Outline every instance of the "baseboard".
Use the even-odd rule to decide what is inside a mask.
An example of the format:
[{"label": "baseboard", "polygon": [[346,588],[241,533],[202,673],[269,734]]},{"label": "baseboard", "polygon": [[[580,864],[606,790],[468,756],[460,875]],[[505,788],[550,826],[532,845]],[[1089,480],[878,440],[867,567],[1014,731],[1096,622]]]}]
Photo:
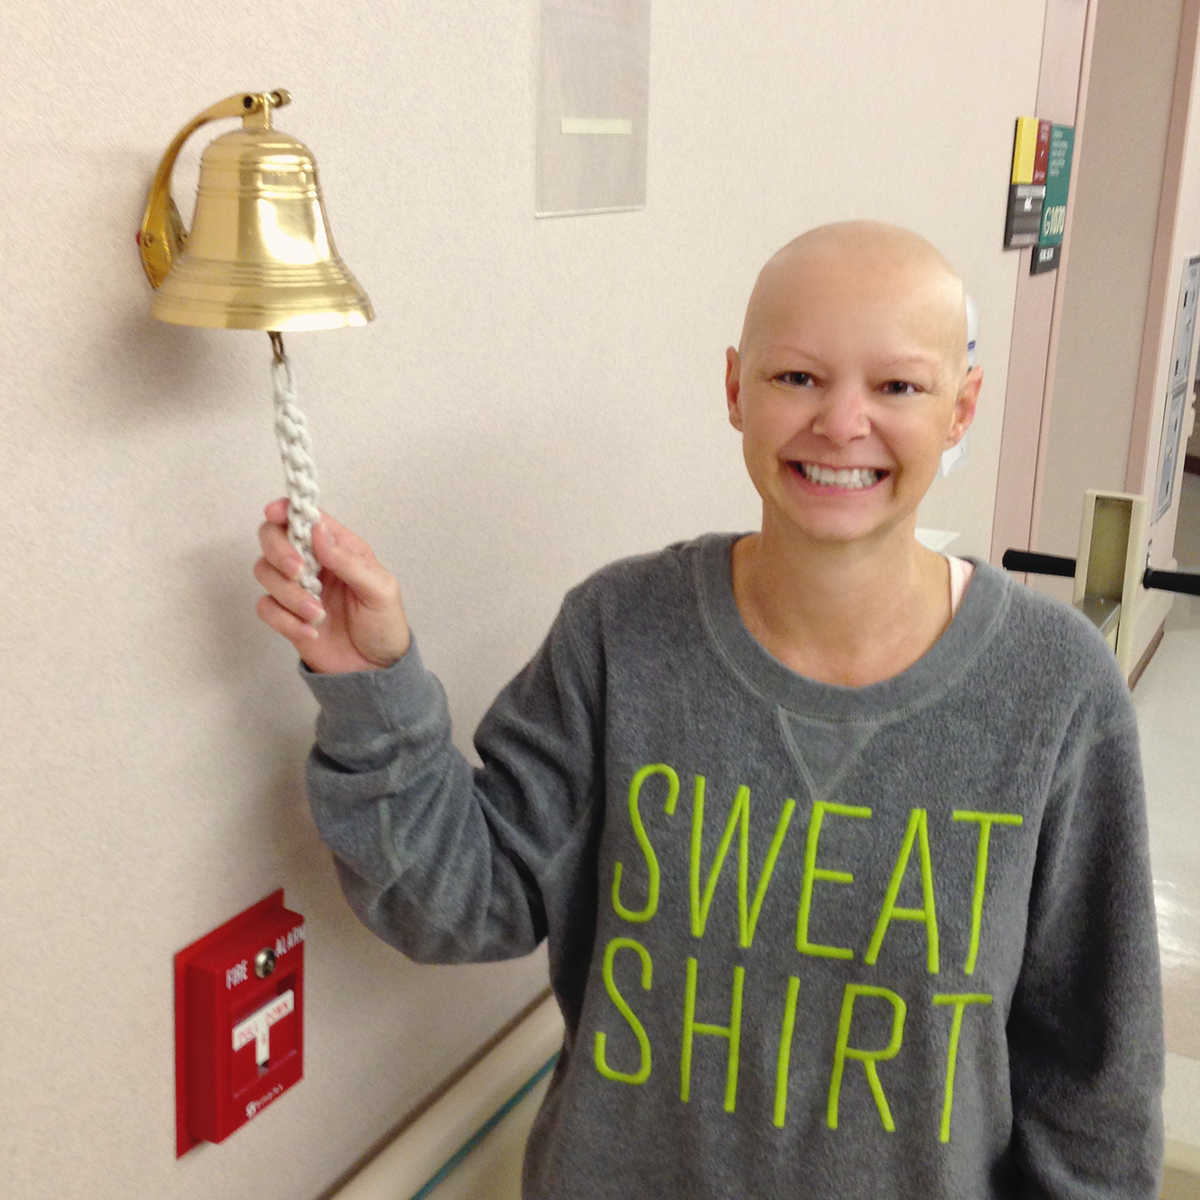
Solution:
[{"label": "baseboard", "polygon": [[1163,639],[1166,625],[1160,624],[1156,632],[1151,639],[1144,652],[1129,674],[1129,685],[1130,691],[1134,688]]},{"label": "baseboard", "polygon": [[1200,1147],[1167,1138],[1165,1149],[1165,1164],[1162,1190],[1160,1194],[1163,1200],[1197,1200],[1200,1196]]},{"label": "baseboard", "polygon": [[[322,1195],[322,1200],[416,1200],[435,1191],[442,1179],[457,1167],[505,1115],[545,1079],[563,1044],[563,1020],[554,995],[547,990],[508,1033],[415,1119],[406,1119],[378,1153]],[[519,1193],[520,1153],[516,1153],[514,1188],[485,1193],[496,1197]],[[525,1105],[524,1118],[531,1122],[537,1110]],[[491,1141],[479,1157],[486,1158],[496,1144]],[[470,1191],[469,1196],[484,1195],[483,1191]],[[523,1151],[523,1139],[516,1148]]]}]

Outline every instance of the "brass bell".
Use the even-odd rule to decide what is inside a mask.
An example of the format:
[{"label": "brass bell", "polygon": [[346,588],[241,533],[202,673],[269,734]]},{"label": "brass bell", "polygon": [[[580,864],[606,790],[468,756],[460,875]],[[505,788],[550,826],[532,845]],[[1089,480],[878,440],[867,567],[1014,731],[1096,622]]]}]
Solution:
[{"label": "brass bell", "polygon": [[[374,318],[371,303],[336,251],[320,192],[312,151],[293,137],[271,127],[271,109],[290,103],[290,93],[278,88],[270,93],[238,93],[206,109],[186,125],[167,148],[152,185],[138,240],[145,272],[155,289],[151,315],[161,320],[182,325],[274,331],[307,330],[364,324]],[[183,142],[202,124],[224,117],[243,117],[243,127],[215,139],[203,152],[192,230],[186,231],[170,192],[171,173]]]}]

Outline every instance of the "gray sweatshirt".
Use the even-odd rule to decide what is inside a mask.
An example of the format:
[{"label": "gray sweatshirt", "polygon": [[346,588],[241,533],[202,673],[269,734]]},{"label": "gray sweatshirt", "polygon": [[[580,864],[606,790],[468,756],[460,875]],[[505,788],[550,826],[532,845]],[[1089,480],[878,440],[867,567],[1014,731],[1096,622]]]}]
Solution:
[{"label": "gray sweatshirt", "polygon": [[740,622],[731,587],[731,535],[711,535],[607,567],[570,592],[541,650],[500,695],[476,731],[477,769],[454,748],[443,691],[415,648],[388,671],[305,677],[321,707],[308,776],[312,809],[354,911],[377,934],[419,962],[468,962],[526,955],[547,937],[551,981],[567,1025],[564,1047],[526,1149],[524,1196],[541,1200],[639,1197],[1146,1200],[1157,1195],[1161,1156],[1162,1033],[1159,967],[1136,724],[1125,684],[1106,645],[1082,618],[980,562],[952,624],[925,657],[897,677],[860,689],[821,684],[795,674],[765,652]]}]

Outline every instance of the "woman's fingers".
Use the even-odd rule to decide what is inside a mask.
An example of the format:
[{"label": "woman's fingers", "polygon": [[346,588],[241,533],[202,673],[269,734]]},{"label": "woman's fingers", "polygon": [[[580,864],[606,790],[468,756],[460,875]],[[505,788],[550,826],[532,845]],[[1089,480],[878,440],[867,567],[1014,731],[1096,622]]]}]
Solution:
[{"label": "woman's fingers", "polygon": [[264,508],[264,513],[269,523],[286,526],[288,510],[288,501],[286,497],[280,497],[268,503]]},{"label": "woman's fingers", "polygon": [[291,544],[286,533],[286,526],[268,521],[259,526],[258,537],[264,558],[285,577],[291,579],[297,579],[304,564],[301,555]]},{"label": "woman's fingers", "polygon": [[319,624],[325,617],[325,609],[317,598],[313,596],[296,581],[293,575],[285,575],[264,556],[256,562],[253,571],[255,578],[273,600],[283,609],[295,615],[300,621],[313,625]]},{"label": "woman's fingers", "polygon": [[393,606],[399,607],[399,588],[396,580],[377,560],[367,543],[325,513],[313,530],[313,549],[318,562],[344,582],[360,603],[371,609],[383,609]]},{"label": "woman's fingers", "polygon": [[257,616],[269,627],[287,639],[303,654],[305,648],[319,637],[319,632],[313,624],[301,620],[293,613],[283,607],[270,595],[264,595],[259,598],[256,607]]},{"label": "woman's fingers", "polygon": [[[320,565],[342,580],[361,603],[372,609],[385,608],[399,601],[399,590],[395,580],[378,561],[366,542],[327,514],[322,513],[320,521],[312,530],[313,551]],[[303,565],[302,557],[289,542],[284,524],[271,519],[280,513],[273,503],[266,508],[268,520],[259,527],[258,536],[264,560],[285,580],[297,580]],[[288,607],[292,607],[282,596],[271,592]],[[284,503],[282,517],[286,523],[286,500]]]},{"label": "woman's fingers", "polygon": [[[312,529],[313,550],[320,563],[342,577],[357,592],[356,583],[363,587],[368,595],[373,595],[379,588],[379,574],[382,570],[366,542],[327,513],[321,510],[318,523]],[[258,534],[264,557],[288,578],[297,578],[303,566],[301,555],[291,544],[287,534],[288,500],[280,498],[265,506],[264,513],[267,519],[259,528]],[[344,577],[338,566],[345,568],[350,573]]]}]

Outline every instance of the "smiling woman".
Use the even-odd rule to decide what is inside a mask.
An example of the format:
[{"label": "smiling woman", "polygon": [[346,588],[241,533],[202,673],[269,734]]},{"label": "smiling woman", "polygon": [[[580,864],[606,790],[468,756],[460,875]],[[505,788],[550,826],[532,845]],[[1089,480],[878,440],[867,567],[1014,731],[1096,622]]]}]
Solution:
[{"label": "smiling woman", "polygon": [[522,1185],[527,1196],[693,1195],[700,1200],[799,1193],[820,1177],[829,1195],[886,1195],[897,1200],[1013,1200],[1036,1193],[1151,1200],[1161,1171],[1162,1013],[1137,732],[1125,684],[1103,639],[1071,610],[1028,591],[982,561],[950,560],[916,541],[916,507],[974,415],[982,373],[967,366],[963,285],[935,249],[909,231],[859,221],[815,230],[784,247],[758,275],[738,347],[726,351],[725,402],[762,505],[761,528],[743,535],[710,534],[601,569],[569,593],[540,650],[496,700],[476,733],[477,769],[454,748],[446,699],[409,631],[396,582],[361,539],[326,517],[313,533],[328,604],[314,626],[277,502],[260,530],[261,617],[295,644],[322,712],[308,772],[313,811],[352,907],[372,930],[417,961],[480,961],[524,955],[548,938],[552,981],[567,1033],[527,1146]]},{"label": "smiling woman", "polygon": [[[744,547],[735,584],[743,598],[762,590],[750,580],[759,554],[779,565],[845,562],[845,548],[853,544],[855,561],[873,563],[871,570],[923,593],[924,605],[946,586],[944,560],[923,550],[914,538],[917,507],[935,477],[941,454],[960,440],[973,418],[982,372],[967,366],[965,294],[961,283],[933,247],[913,235],[885,226],[850,223],[815,230],[784,247],[763,269],[752,294],[739,346],[727,351],[726,390],[730,421],[742,434],[747,469],[763,501],[763,526],[758,542]],[[922,645],[909,648],[914,658],[932,643],[926,629]],[[773,614],[783,638],[789,612]]]}]

